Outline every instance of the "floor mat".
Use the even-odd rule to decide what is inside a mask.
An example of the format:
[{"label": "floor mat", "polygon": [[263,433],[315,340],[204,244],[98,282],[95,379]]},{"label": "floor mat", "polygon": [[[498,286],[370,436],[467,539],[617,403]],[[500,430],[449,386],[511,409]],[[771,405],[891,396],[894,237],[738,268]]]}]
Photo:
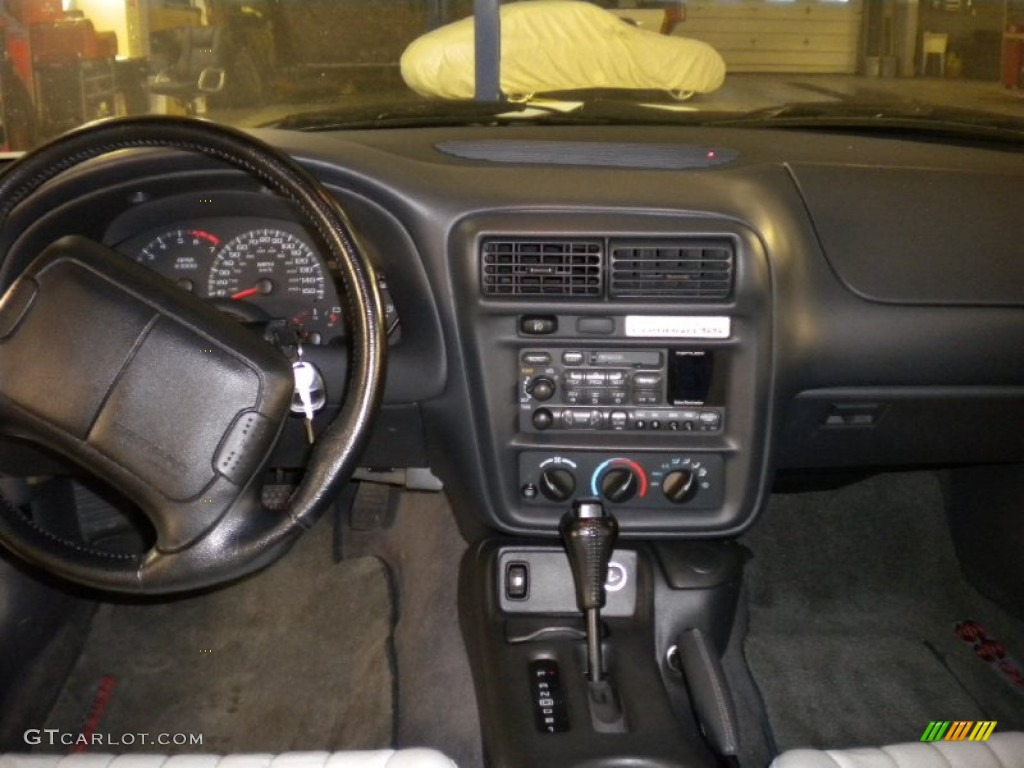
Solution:
[{"label": "floor mat", "polygon": [[[102,605],[95,615],[85,647],[45,725],[69,734],[96,733],[116,744],[90,751],[235,752],[376,748],[390,746],[393,737],[392,608],[387,571],[378,559],[367,557],[335,564],[331,560],[331,528],[325,521],[301,539],[283,560],[243,582],[199,596],[158,603]],[[153,739],[180,740],[178,734],[200,734],[202,744],[153,744]]]},{"label": "floor mat", "polygon": [[961,576],[943,512],[943,497],[938,477],[932,473],[885,474],[835,491],[773,496],[766,514],[743,539],[754,554],[745,574],[751,621],[744,652],[761,692],[779,749],[803,746],[838,747],[917,741],[931,720],[997,720],[999,730],[1024,729],[1024,692],[993,671],[954,630],[959,621],[976,619],[1017,658],[1024,656],[1024,626],[968,586]]}]

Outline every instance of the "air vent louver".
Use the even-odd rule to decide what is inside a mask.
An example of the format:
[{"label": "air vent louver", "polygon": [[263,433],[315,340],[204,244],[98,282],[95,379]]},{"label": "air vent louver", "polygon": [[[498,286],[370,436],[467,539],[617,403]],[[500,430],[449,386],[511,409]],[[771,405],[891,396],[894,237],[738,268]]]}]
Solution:
[{"label": "air vent louver", "polygon": [[603,257],[603,244],[598,240],[566,239],[490,239],[483,242],[481,272],[482,290],[485,295],[504,296],[547,296],[588,297],[601,296],[603,291],[602,271]]},{"label": "air vent louver", "polygon": [[674,298],[705,301],[726,299],[731,293],[734,255],[732,243],[728,241],[688,241],[612,241],[609,248],[611,257],[610,294],[611,298]]}]

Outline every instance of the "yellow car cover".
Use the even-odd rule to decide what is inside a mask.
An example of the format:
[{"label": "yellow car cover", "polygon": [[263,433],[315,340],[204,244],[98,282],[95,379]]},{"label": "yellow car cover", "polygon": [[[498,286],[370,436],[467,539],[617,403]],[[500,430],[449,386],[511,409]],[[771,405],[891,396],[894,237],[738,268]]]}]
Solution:
[{"label": "yellow car cover", "polygon": [[[508,96],[528,96],[539,93],[581,89],[630,89],[663,90],[679,94],[712,92],[722,85],[725,75],[725,62],[709,44],[686,38],[662,35],[632,26],[613,14],[587,2],[568,0],[526,0],[501,6],[501,90]],[[431,31],[413,41],[401,55],[401,73],[407,85],[421,95],[451,99],[468,99],[474,96],[474,22],[472,16]]]}]

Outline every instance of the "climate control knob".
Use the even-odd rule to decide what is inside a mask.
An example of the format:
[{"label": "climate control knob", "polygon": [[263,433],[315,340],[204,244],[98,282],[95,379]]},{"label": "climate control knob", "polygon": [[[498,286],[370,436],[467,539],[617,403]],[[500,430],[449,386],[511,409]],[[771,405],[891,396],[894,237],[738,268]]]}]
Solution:
[{"label": "climate control knob", "polygon": [[548,377],[538,376],[530,381],[526,388],[528,393],[536,400],[541,402],[549,400],[555,393],[556,386],[554,381]]},{"label": "climate control knob", "polygon": [[698,490],[698,479],[693,471],[685,469],[677,469],[666,474],[661,485],[662,492],[668,501],[677,504],[686,503],[694,497]]},{"label": "climate control knob", "polygon": [[568,470],[560,468],[549,468],[542,471],[539,481],[540,492],[548,499],[555,502],[563,502],[569,500],[574,494],[576,487],[576,480],[574,474]]},{"label": "climate control knob", "polygon": [[611,469],[602,476],[600,482],[601,495],[609,501],[616,503],[623,503],[633,498],[637,492],[639,485],[639,481],[635,473],[630,469],[622,467],[616,467]]}]

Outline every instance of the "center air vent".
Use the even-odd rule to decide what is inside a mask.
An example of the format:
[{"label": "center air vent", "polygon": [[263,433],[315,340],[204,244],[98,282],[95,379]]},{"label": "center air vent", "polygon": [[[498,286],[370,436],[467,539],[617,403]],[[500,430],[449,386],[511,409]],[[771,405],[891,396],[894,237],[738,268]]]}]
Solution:
[{"label": "center air vent", "polygon": [[733,244],[727,240],[687,240],[683,241],[641,240],[613,240],[610,244],[610,297],[615,298],[674,298],[699,301],[726,299],[731,293],[734,256]]},{"label": "center air vent", "polygon": [[567,239],[487,239],[482,246],[481,285],[484,295],[600,297],[603,291],[602,271],[603,257],[603,243],[599,240]]}]

